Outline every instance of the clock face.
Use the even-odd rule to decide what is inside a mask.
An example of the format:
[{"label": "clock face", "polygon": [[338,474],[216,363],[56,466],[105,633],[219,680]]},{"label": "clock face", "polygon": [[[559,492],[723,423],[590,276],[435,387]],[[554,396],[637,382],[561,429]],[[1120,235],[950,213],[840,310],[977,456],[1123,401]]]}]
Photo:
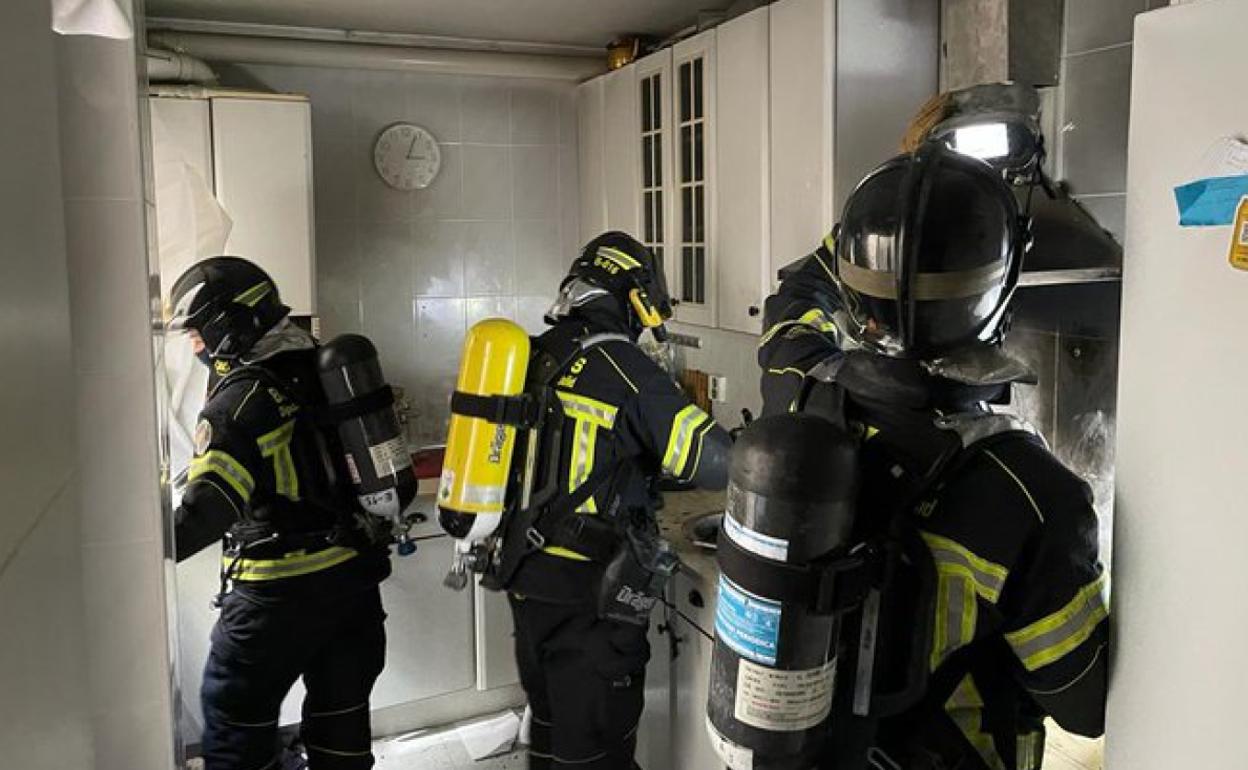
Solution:
[{"label": "clock face", "polygon": [[441,161],[440,148],[432,134],[422,127],[406,123],[396,123],[386,128],[378,138],[374,150],[374,161],[377,172],[388,185],[399,190],[423,189],[431,185],[439,170]]}]

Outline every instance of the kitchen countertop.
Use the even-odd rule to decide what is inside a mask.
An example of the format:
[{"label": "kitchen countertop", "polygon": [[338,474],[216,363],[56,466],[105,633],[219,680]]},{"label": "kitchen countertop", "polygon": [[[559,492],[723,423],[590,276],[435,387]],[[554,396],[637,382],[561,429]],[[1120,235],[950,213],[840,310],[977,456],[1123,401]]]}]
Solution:
[{"label": "kitchen countertop", "polygon": [[682,562],[682,572],[705,591],[714,594],[719,572],[714,552],[693,545],[685,534],[684,527],[686,522],[707,513],[723,513],[727,496],[723,490],[717,491],[694,490],[682,492],[664,492],[664,508],[658,511],[657,518],[662,536],[669,541]]}]

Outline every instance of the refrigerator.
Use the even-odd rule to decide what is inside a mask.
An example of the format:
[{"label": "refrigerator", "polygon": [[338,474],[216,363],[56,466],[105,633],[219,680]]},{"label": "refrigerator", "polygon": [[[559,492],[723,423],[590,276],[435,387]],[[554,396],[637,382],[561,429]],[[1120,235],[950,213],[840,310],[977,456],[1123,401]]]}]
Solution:
[{"label": "refrigerator", "polygon": [[1248,31],[1248,0],[1197,0],[1136,17],[1121,328],[1113,599],[1115,637],[1106,746],[1109,770],[1174,770],[1178,768],[1248,768],[1248,751],[1243,736],[1248,709],[1248,363],[1248,273],[1229,264],[1232,226],[1181,227],[1174,188],[1244,163],[1232,157],[1213,162],[1248,131],[1248,99],[1243,52]]}]

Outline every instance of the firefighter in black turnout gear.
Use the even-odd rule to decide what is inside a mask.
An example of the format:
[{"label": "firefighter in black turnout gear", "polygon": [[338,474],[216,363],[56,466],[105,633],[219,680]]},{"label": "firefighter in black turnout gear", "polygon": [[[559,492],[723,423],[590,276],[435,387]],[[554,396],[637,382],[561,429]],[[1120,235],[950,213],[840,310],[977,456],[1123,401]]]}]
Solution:
[{"label": "firefighter in black turnout gear", "polygon": [[806,375],[814,366],[840,354],[847,341],[837,324],[845,325],[844,313],[833,282],[832,264],[836,245],[830,233],[813,252],[780,271],[781,284],[777,292],[766,300],[764,307],[764,332],[758,343],[757,359],[762,373],[760,387],[763,405],[762,416],[790,411],[801,389]]},{"label": "firefighter in black turnout gear", "polygon": [[390,573],[388,553],[380,538],[361,529],[350,491],[335,480],[323,434],[310,414],[326,401],[317,373],[314,338],[290,321],[272,280],[253,263],[234,257],[215,257],[194,265],[176,281],[171,294],[175,312],[169,328],[188,331],[200,356],[217,374],[195,433],[195,454],[176,519],[176,555],[180,562],[224,536],[220,612],[202,682],[203,727],[202,750],[206,770],[251,770],[278,767],[281,749],[277,732],[280,702],[300,676],[306,685],[301,736],[313,770],[371,768],[369,695],[384,662],[384,617],[378,584]]},{"label": "firefighter in black turnout gear", "polygon": [[[650,491],[652,482],[661,474],[715,490],[725,487],[730,438],[710,416],[694,405],[634,343],[647,327],[662,335],[662,322],[672,314],[661,267],[647,248],[622,232],[608,232],[590,242],[573,264],[546,319],[554,327],[535,339],[533,359],[559,362],[543,375],[552,382],[564,419],[559,439],[542,434],[544,462],[552,462],[561,491],[549,502],[545,516],[563,509],[578,526],[552,528],[578,535],[552,536],[525,556],[506,585],[514,615],[517,662],[533,715],[529,768],[561,767],[631,770],[642,707],[645,670],[650,653],[646,637],[648,612],[656,599],[619,578],[620,564],[644,542],[658,537]],[[512,523],[503,538],[526,538]]]},{"label": "firefighter in black turnout gear", "polygon": [[1011,385],[1035,382],[1025,367],[1002,351],[1010,302],[1029,237],[1028,224],[1001,175],[985,163],[930,142],[881,166],[863,181],[848,200],[834,242],[826,242],[809,261],[816,293],[829,296],[838,327],[825,340],[843,339],[814,367],[806,358],[792,409],[826,417],[859,438],[861,481],[854,537],[863,542],[909,539],[917,547],[883,591],[870,715],[854,716],[850,703],[862,664],[853,630],[844,638],[828,744],[822,767],[891,770],[1038,770],[1042,763],[1046,715],[1071,732],[1094,737],[1103,732],[1109,646],[1105,575],[1098,556],[1098,523],[1089,487],[1056,459],[1039,436],[1022,421],[990,406],[1008,403]]}]

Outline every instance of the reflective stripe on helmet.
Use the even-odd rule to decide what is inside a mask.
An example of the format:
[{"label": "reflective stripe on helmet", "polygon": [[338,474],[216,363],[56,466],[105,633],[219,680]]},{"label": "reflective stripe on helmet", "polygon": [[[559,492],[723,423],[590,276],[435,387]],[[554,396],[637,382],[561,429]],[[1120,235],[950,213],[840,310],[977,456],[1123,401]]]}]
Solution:
[{"label": "reflective stripe on helmet", "polygon": [[[914,299],[921,301],[948,300],[968,298],[983,294],[1002,285],[1007,269],[1005,261],[999,261],[974,269],[945,272],[924,272],[915,276]],[[852,289],[866,295],[882,299],[898,299],[897,274],[891,270],[878,270],[862,267],[838,257],[838,273],[841,281]]]}]

